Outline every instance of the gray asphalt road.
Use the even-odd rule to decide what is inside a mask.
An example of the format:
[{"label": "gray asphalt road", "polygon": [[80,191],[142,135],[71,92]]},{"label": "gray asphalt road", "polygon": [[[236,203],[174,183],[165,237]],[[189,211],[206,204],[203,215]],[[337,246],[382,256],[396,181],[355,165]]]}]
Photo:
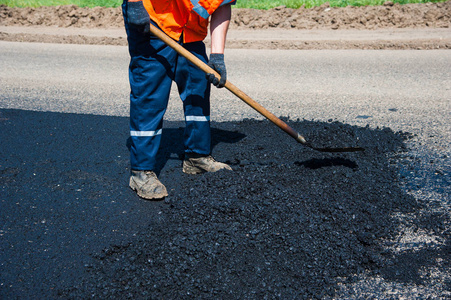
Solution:
[{"label": "gray asphalt road", "polygon": [[[451,51],[444,50],[424,51],[348,51],[228,50],[226,56],[230,81],[276,115],[325,121],[334,120],[358,126],[383,127],[409,132],[417,136],[409,141],[411,156],[422,161],[422,167],[413,174],[405,174],[411,182],[426,188],[416,188],[415,197],[436,200],[437,206],[433,208],[439,213],[450,214],[449,185],[440,193],[434,192],[434,173],[448,178],[451,170],[449,141],[451,136],[450,100],[451,96]],[[0,42],[0,108],[76,113],[92,115],[128,116],[128,86],[127,75],[128,55],[126,47]],[[212,119],[216,121],[233,121],[245,118],[261,118],[257,113],[227,91],[214,89],[212,97]],[[438,241],[432,234],[412,231],[409,235],[400,237],[397,250],[419,241]],[[171,92],[171,102],[166,118],[172,121],[182,120],[181,105],[175,89]],[[118,208],[112,206],[111,210],[125,211],[137,203],[121,203]],[[112,193],[106,199],[115,195],[117,189],[125,193],[125,189],[121,186],[102,190],[103,193]],[[32,197],[22,196],[31,202],[46,196],[36,192]],[[119,152],[109,165],[116,165],[120,157],[126,157],[125,153]],[[83,174],[71,174],[89,181],[94,179]],[[121,158],[119,168],[123,169],[127,163],[126,158]],[[49,186],[58,190],[60,186],[50,181]],[[60,134],[62,139],[65,133],[54,128],[55,134]],[[40,214],[40,224],[49,224]],[[373,278],[373,285],[381,284],[378,278]],[[100,154],[100,166],[107,165]],[[26,136],[26,129],[21,129],[20,137]],[[113,139],[117,132],[104,135]],[[126,231],[130,224],[124,224],[121,230]],[[431,159],[435,161],[432,168],[428,166]],[[69,206],[69,202],[58,203],[54,204]],[[102,120],[96,120],[96,124],[104,124]],[[128,174],[122,174],[124,183]],[[50,251],[43,245],[41,251]],[[64,169],[64,164],[54,163]],[[115,213],[105,212],[108,217]],[[67,251],[62,249],[51,251]],[[24,194],[28,191],[18,191]],[[3,228],[0,237],[4,234]]]},{"label": "gray asphalt road", "polygon": [[[230,49],[225,53],[230,81],[277,116],[285,116],[294,119],[335,120],[357,126],[388,127],[395,131],[411,132],[416,137],[410,141],[412,149],[425,159],[436,157],[444,161],[441,172],[449,172],[451,168],[450,158],[451,122],[451,51],[447,50],[324,50],[320,51],[278,50],[256,50]],[[128,52],[125,46],[101,46],[0,42],[1,57],[0,62],[0,107],[32,110],[122,116],[128,116]],[[225,89],[212,89],[212,119],[216,121],[232,121],[247,118],[262,118],[259,114]],[[174,87],[166,116],[167,120],[183,120],[182,106]]]},{"label": "gray asphalt road", "polygon": [[[384,126],[417,134],[434,149],[449,153],[449,141],[451,137],[450,107],[451,91],[451,51],[444,50],[424,51],[390,51],[332,50],[315,51],[279,50],[227,50],[226,57],[229,75],[229,80],[276,115],[319,120],[333,119],[356,125]],[[127,75],[128,55],[126,47],[1,42],[0,79],[0,107],[36,110],[124,116],[128,115],[128,86]],[[259,117],[259,115],[226,90],[214,90],[212,102],[213,109],[212,116],[217,121]],[[174,88],[166,117],[169,121],[182,119],[181,104]]]}]

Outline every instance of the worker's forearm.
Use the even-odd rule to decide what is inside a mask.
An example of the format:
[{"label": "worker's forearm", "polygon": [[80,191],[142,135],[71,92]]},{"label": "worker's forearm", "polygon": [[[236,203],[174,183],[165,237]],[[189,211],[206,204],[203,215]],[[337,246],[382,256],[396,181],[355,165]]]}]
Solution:
[{"label": "worker's forearm", "polygon": [[229,25],[231,17],[231,5],[220,6],[212,15],[210,24],[211,44],[211,53],[216,53],[223,54],[224,52],[227,32]]}]

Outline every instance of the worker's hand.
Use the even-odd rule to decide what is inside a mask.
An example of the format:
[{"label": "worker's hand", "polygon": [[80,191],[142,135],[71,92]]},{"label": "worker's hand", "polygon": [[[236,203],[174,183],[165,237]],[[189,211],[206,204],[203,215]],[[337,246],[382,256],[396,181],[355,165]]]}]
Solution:
[{"label": "worker's hand", "polygon": [[219,73],[220,77],[219,81],[215,76],[214,74],[206,74],[208,81],[217,87],[220,88],[224,87],[227,77],[226,67],[224,61],[224,54],[219,54],[214,53],[210,54],[210,59],[208,63],[208,66],[215,70],[215,71]]},{"label": "worker's hand", "polygon": [[127,19],[129,24],[132,25],[139,27],[145,33],[151,32],[150,31],[150,17],[143,4],[142,1],[128,1],[127,15]]}]

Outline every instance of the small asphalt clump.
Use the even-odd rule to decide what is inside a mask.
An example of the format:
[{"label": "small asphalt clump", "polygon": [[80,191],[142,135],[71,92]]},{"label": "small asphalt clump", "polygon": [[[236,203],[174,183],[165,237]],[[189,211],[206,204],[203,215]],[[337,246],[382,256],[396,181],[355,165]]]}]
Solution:
[{"label": "small asphalt clump", "polygon": [[[229,163],[234,170],[192,176],[181,173],[183,122],[165,122],[158,172],[170,195],[164,200],[159,202],[141,200],[130,191],[126,191],[127,158],[120,162],[105,160],[111,171],[101,182],[68,175],[57,183],[65,188],[69,180],[75,186],[83,185],[83,192],[78,192],[79,197],[90,195],[96,190],[108,188],[108,192],[90,198],[91,203],[108,210],[112,199],[154,209],[154,214],[145,215],[146,209],[135,213],[142,226],[132,234],[113,239],[102,248],[91,247],[89,264],[85,264],[78,279],[64,285],[55,284],[53,296],[65,298],[128,299],[178,299],[182,298],[209,299],[303,299],[336,297],[340,287],[353,285],[364,276],[380,277],[389,282],[427,286],[430,278],[418,270],[425,267],[434,267],[443,271],[449,269],[449,216],[427,212],[425,204],[407,193],[399,176],[398,161],[409,152],[405,145],[408,134],[384,129],[352,126],[336,122],[323,122],[299,120],[285,120],[289,125],[297,130],[316,147],[338,147],[357,146],[365,148],[364,152],[331,154],[318,152],[302,146],[267,121],[245,120],[239,122],[213,123],[213,154],[218,160]],[[72,128],[71,134],[83,141],[84,151],[96,151],[97,164],[89,156],[81,157],[61,139],[66,161],[76,160],[92,172],[99,167],[99,156],[111,153],[126,153],[127,132],[120,128],[128,124],[126,118],[28,112],[22,116],[50,124],[36,133],[36,137],[57,126],[60,131]],[[443,243],[438,243],[420,250],[410,249],[399,251],[390,246],[400,234],[400,228],[432,232],[443,239]],[[20,185],[7,170],[13,170],[13,151],[2,148],[2,166],[0,176],[8,200],[15,201],[12,191]],[[23,126],[9,121],[19,117],[21,112],[2,110],[2,129]],[[104,230],[117,227],[116,221],[126,227],[129,216],[111,218]],[[435,296],[443,296],[450,287],[450,281],[443,283],[441,290],[435,290]],[[33,156],[35,164],[48,158],[44,154]],[[93,125],[109,128],[106,134],[99,129],[92,131]],[[81,224],[81,234],[74,233],[70,238],[83,238],[84,234]],[[407,221],[395,215],[415,215]],[[18,175],[21,171],[23,164],[15,166]],[[382,292],[374,297],[387,297]],[[120,149],[115,140],[123,142]],[[7,219],[3,210],[2,221]]]}]

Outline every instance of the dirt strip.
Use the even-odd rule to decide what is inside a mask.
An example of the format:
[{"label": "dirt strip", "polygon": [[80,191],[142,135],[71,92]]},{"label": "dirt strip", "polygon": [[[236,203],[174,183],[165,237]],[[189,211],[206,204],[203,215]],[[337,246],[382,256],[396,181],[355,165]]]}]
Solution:
[{"label": "dirt strip", "polygon": [[[328,3],[309,9],[302,8],[298,9],[290,9],[283,6],[268,10],[244,9],[233,9],[231,29],[265,29],[272,28],[295,29],[368,29],[395,28],[449,28],[451,20],[451,1],[439,3],[410,4],[402,5],[387,1],[383,6],[341,7],[330,7]],[[0,4],[0,25],[7,26],[45,26],[91,28],[123,28],[123,22],[121,8],[83,8],[72,5],[51,7],[27,8],[11,8]]]},{"label": "dirt strip", "polygon": [[[227,46],[228,48],[265,49],[306,49],[310,50],[321,49],[415,49],[451,49],[451,1],[441,3],[412,4],[402,5],[386,2],[383,6],[349,7],[341,8],[331,7],[327,4],[311,9],[292,9],[280,7],[265,11],[249,9],[234,9]],[[31,8],[12,8],[0,5],[0,40],[8,41],[75,44],[118,45],[127,45],[120,8],[82,8],[75,6],[66,6]]]}]

